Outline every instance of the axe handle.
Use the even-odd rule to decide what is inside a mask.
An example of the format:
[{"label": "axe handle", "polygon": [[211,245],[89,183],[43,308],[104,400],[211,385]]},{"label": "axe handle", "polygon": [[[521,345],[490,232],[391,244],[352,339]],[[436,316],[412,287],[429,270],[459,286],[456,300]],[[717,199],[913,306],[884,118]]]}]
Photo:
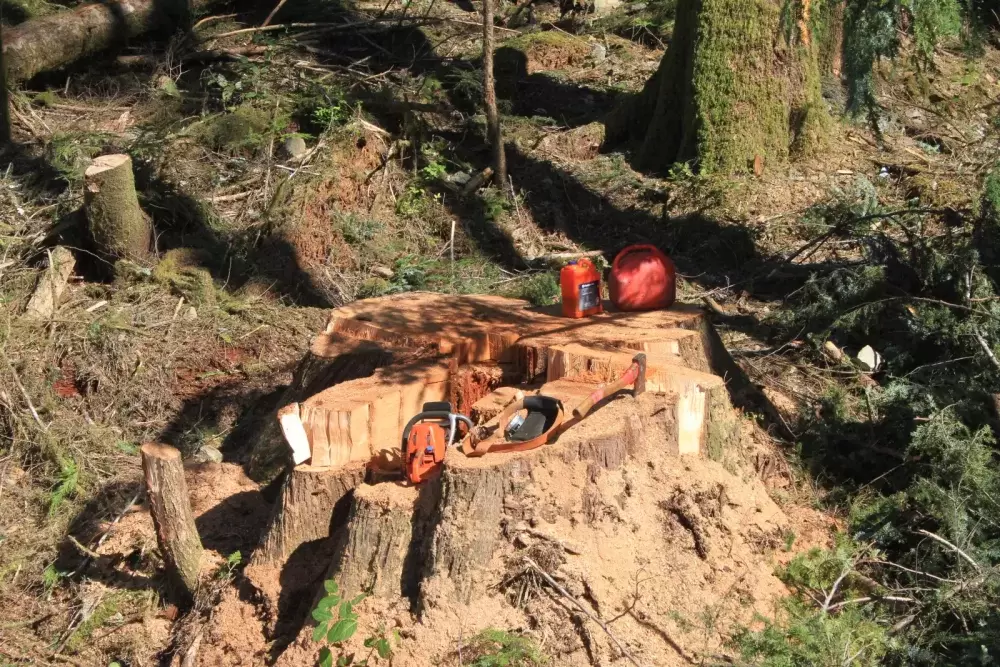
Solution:
[{"label": "axe handle", "polygon": [[583,419],[595,405],[606,397],[634,384],[639,377],[640,371],[640,367],[638,363],[633,363],[618,381],[609,385],[601,385],[585,399],[573,409],[574,418]]}]

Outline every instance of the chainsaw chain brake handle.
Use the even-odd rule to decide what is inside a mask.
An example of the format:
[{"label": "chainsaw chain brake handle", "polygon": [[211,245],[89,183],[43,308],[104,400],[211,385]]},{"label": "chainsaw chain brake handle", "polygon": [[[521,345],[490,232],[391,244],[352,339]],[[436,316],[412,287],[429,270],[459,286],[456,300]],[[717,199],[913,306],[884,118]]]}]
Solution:
[{"label": "chainsaw chain brake handle", "polygon": [[409,420],[402,433],[402,449],[404,474],[409,481],[416,484],[425,480],[437,471],[444,459],[448,448],[454,445],[460,421],[466,428],[466,433],[472,432],[473,424],[469,418],[461,414],[453,413],[450,404],[445,402],[425,403],[422,411]]}]

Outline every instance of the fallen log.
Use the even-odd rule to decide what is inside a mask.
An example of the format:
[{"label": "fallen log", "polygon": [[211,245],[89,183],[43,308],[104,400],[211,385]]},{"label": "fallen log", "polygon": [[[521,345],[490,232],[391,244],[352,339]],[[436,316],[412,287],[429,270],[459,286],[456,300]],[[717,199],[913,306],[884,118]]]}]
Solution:
[{"label": "fallen log", "polygon": [[[159,2],[158,0],[119,0],[110,2],[85,5],[72,11],[63,11],[27,21],[3,32],[3,58],[7,76],[13,82],[27,80],[42,72],[59,68],[82,58],[102,51],[149,31],[176,24],[184,5]],[[189,0],[185,11],[196,13],[211,6],[217,0]],[[168,11],[171,6],[177,8],[177,12]]]}]

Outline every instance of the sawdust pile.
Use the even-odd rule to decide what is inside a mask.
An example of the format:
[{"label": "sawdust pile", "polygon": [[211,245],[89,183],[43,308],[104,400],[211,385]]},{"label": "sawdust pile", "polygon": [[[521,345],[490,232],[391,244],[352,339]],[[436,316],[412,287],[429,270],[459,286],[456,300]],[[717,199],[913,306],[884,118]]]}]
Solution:
[{"label": "sawdust pile", "polygon": [[[701,661],[722,652],[725,638],[737,624],[751,623],[755,613],[770,615],[786,589],[773,573],[779,560],[787,559],[785,535],[797,528],[770,498],[763,484],[752,474],[733,474],[715,461],[669,457],[650,435],[638,456],[617,470],[597,472],[584,461],[565,462],[554,456],[533,467],[524,499],[538,507],[536,520],[502,525],[503,543],[486,570],[489,594],[469,605],[446,604],[446,596],[423,593],[432,603],[417,613],[409,599],[366,599],[357,609],[362,619],[351,648],[364,655],[361,642],[381,625],[399,632],[401,639],[393,664],[402,667],[432,664],[458,665],[462,644],[483,628],[492,627],[527,633],[560,665],[615,665],[624,657],[603,631],[542,579],[526,558],[553,576],[565,590],[605,623],[630,654],[643,665],[678,665]],[[320,647],[311,641],[312,624],[309,620],[287,648],[292,636],[267,636],[274,622],[255,601],[252,591],[235,587],[225,592],[207,628],[199,656],[199,665],[235,665],[275,658],[280,666],[314,664]],[[796,521],[811,522],[817,518],[800,512]]]}]

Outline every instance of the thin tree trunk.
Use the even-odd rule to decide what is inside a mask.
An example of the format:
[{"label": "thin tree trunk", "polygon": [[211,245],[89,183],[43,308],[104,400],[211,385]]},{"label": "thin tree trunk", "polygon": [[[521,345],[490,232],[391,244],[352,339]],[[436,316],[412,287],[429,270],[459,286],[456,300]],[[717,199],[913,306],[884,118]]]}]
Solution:
[{"label": "thin tree trunk", "polygon": [[483,0],[483,66],[484,98],[487,120],[488,139],[492,147],[494,156],[494,182],[500,191],[504,193],[507,180],[507,173],[504,147],[501,133],[500,120],[497,107],[494,70],[494,56],[495,44],[494,37],[493,0]]},{"label": "thin tree trunk", "polygon": [[92,235],[100,252],[112,258],[120,258],[141,261],[148,257],[151,244],[152,228],[151,222],[139,205],[136,193],[131,159],[126,155],[115,154],[97,157],[86,171],[85,202],[84,206]]},{"label": "thin tree trunk", "polygon": [[149,506],[156,532],[158,544],[170,574],[181,587],[184,593],[192,598],[198,586],[203,549],[192,512],[180,452],[174,448],[160,443],[146,443],[141,448],[141,456]]},{"label": "thin tree trunk", "polygon": [[3,41],[2,30],[0,30],[0,149],[10,141],[11,137],[8,94],[6,76],[5,61],[3,51],[4,46]]}]

